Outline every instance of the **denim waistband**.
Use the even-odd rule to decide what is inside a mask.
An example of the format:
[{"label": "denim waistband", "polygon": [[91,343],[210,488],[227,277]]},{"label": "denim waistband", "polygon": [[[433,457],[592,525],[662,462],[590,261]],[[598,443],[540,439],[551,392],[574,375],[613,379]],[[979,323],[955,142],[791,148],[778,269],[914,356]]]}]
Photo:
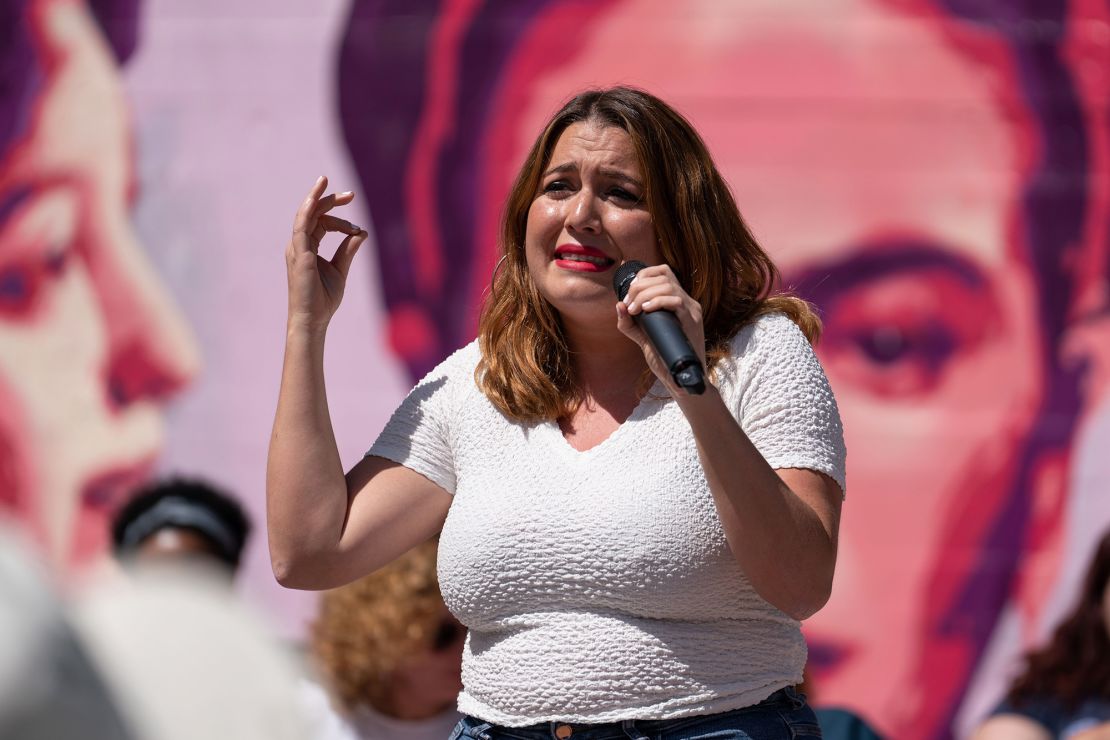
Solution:
[{"label": "denim waistband", "polygon": [[460,733],[457,729],[452,740],[462,734],[472,738],[488,740],[641,740],[646,737],[665,736],[680,732],[685,727],[703,723],[710,719],[725,721],[734,716],[738,718],[755,713],[766,711],[796,710],[806,705],[804,696],[797,693],[792,686],[774,692],[758,704],[709,715],[698,715],[662,720],[650,720],[634,719],[602,723],[589,724],[552,721],[521,727],[507,727],[488,723],[473,717],[465,717],[459,725],[466,725],[466,733]]}]

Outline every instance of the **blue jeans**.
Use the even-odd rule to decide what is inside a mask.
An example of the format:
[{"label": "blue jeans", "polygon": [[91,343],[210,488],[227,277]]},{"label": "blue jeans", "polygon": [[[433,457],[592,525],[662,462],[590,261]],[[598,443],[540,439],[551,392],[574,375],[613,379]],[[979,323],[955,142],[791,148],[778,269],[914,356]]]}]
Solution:
[{"label": "blue jeans", "polygon": [[629,720],[600,724],[570,724],[558,722],[547,722],[520,728],[511,728],[494,725],[469,716],[462,718],[448,740],[803,740],[822,738],[816,716],[802,695],[788,687],[775,692],[759,704],[715,714],[693,716],[668,720]]}]

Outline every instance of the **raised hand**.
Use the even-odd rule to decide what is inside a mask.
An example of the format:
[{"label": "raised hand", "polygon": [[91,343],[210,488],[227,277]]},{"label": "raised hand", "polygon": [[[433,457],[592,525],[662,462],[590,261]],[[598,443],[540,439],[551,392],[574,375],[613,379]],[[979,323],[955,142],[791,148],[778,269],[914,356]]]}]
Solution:
[{"label": "raised hand", "polygon": [[[367,237],[367,232],[352,223],[329,214],[334,207],[349,204],[354,198],[353,192],[324,195],[328,182],[326,177],[321,176],[312,187],[296,214],[292,235],[286,250],[288,285],[288,307],[290,323],[300,323],[319,328],[325,328],[341,302],[350,265],[359,247]],[[320,256],[319,251],[323,239],[328,232],[347,234],[330,260]]]},{"label": "raised hand", "polygon": [[690,344],[705,368],[705,344],[701,305],[685,292],[670,267],[664,264],[646,267],[639,272],[629,286],[625,301],[617,303],[617,325],[622,332],[639,345],[651,370],[664,384],[674,397],[686,392],[675,384],[665,363],[660,359],[643,329],[634,322],[633,317],[641,313],[659,310],[669,310],[675,314]]}]

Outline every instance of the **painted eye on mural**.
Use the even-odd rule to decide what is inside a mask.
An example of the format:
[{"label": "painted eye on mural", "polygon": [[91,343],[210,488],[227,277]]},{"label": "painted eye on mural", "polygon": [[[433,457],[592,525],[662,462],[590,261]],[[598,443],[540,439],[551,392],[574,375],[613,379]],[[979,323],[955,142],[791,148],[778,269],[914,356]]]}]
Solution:
[{"label": "painted eye on mural", "polygon": [[76,219],[76,203],[73,197],[57,189],[45,191],[26,191],[20,194],[11,215],[0,227],[0,244],[5,244],[0,260],[0,319],[11,320],[26,319],[43,303],[46,286],[63,275],[70,259]]},{"label": "painted eye on mural", "polygon": [[990,294],[968,280],[966,275],[942,266],[918,267],[906,270],[876,271],[838,291],[830,291],[820,303],[823,310],[824,330],[819,349],[831,374],[862,392],[880,397],[915,399],[939,391],[960,362],[970,357],[982,342],[996,315]]}]

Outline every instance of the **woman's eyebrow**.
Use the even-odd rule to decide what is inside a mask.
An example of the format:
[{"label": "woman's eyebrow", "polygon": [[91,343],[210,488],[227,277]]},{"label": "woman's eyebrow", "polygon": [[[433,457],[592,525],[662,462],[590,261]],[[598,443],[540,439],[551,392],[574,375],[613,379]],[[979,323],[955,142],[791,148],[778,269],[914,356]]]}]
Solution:
[{"label": "woman's eyebrow", "polygon": [[890,276],[910,274],[923,270],[941,270],[972,289],[981,289],[988,283],[988,279],[980,267],[965,257],[939,244],[925,240],[899,239],[868,242],[852,249],[847,256],[827,262],[809,266],[799,271],[789,273],[791,288],[807,299],[819,305],[827,305],[843,294],[862,284],[871,283]]},{"label": "woman's eyebrow", "polygon": [[[619,180],[633,185],[642,188],[643,186],[639,180],[623,170],[610,167],[601,167],[597,170],[601,175],[615,180]],[[560,174],[574,172],[578,172],[578,164],[569,162],[552,167],[543,173],[542,177],[547,177],[554,174]]]},{"label": "woman's eyebrow", "polygon": [[636,178],[625,171],[613,168],[603,167],[598,170],[602,175],[615,180],[620,180],[641,188],[643,187],[642,183]]},{"label": "woman's eyebrow", "polygon": [[578,168],[576,164],[572,162],[562,164],[552,167],[543,173],[543,178],[553,174],[559,174],[571,172],[577,172]]}]

